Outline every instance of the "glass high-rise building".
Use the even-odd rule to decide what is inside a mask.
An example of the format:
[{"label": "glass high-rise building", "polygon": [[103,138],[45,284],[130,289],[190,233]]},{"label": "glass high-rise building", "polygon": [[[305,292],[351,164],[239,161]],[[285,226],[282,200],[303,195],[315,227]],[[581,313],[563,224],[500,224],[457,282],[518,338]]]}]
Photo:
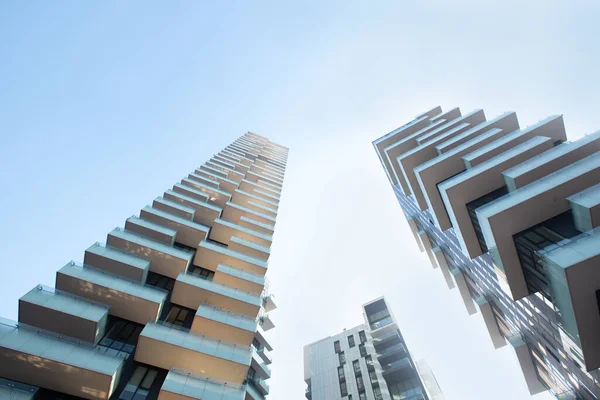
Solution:
[{"label": "glass high-rise building", "polygon": [[304,347],[304,379],[308,386],[305,395],[308,400],[332,400],[336,399],[361,400],[443,400],[443,396],[431,371],[423,360],[415,362],[410,354],[394,317],[383,296],[363,305],[363,315],[365,323],[344,331],[336,335],[327,337]]},{"label": "glass high-rise building", "polygon": [[374,146],[420,250],[426,252],[433,266],[441,271],[450,289],[457,289],[469,314],[480,313],[489,332],[492,345],[496,348],[508,345],[514,348],[526,383],[532,395],[549,389],[559,399],[597,399],[600,395],[600,232],[597,228],[600,224],[600,130],[569,143],[562,116],[551,116],[531,126],[521,127],[514,112],[507,112],[488,121],[482,109],[463,115],[457,107],[444,112],[438,106],[373,142]]},{"label": "glass high-rise building", "polygon": [[73,261],[57,270],[55,288],[36,285],[19,300],[18,322],[0,319],[0,399],[27,400],[117,399],[122,400],[222,400],[263,399],[268,394],[272,348],[263,332],[274,327],[270,312],[276,308],[265,277],[289,150],[249,131],[188,175],[119,227],[108,233],[105,244],[95,243],[86,249],[81,263]]}]

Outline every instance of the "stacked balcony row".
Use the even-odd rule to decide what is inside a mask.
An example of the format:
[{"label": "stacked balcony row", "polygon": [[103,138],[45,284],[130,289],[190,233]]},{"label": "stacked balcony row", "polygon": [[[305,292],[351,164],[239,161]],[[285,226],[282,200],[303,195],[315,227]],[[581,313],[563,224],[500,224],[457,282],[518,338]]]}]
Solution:
[{"label": "stacked balcony row", "polygon": [[[525,128],[521,128],[514,112],[508,112],[488,121],[481,109],[462,115],[458,107],[443,113],[439,106],[373,142],[390,181],[402,195],[412,198],[418,212],[425,212],[432,224],[441,231],[451,230],[458,240],[461,253],[473,260],[487,253],[491,256],[500,287],[514,302],[532,295],[541,296],[552,304],[567,347],[575,344],[587,372],[600,368],[600,312],[597,294],[600,289],[600,235],[597,228],[600,221],[600,130],[572,142],[568,141],[562,116],[552,116]],[[439,266],[449,287],[458,287],[470,313],[474,313],[477,306],[482,312],[495,347],[502,346],[505,341],[484,298],[477,298],[474,305],[460,271],[448,266],[444,258],[444,249],[433,243],[427,232],[427,227],[421,226],[409,215],[409,224],[421,250],[427,252],[434,266]]]},{"label": "stacked balcony row", "polygon": [[[29,384],[40,388],[90,399],[110,399],[128,391],[159,391],[158,399],[262,399],[269,392],[265,380],[270,377],[271,347],[262,332],[275,327],[268,312],[275,309],[274,297],[268,293],[266,275],[288,151],[257,135],[248,133],[181,180],[134,216],[126,220],[124,228],[116,228],[108,234],[105,244],[95,243],[85,251],[83,263],[70,262],[57,272],[55,288],[38,285],[19,300],[19,322],[0,320],[1,376],[18,385]],[[163,382],[144,388],[144,382]]]}]

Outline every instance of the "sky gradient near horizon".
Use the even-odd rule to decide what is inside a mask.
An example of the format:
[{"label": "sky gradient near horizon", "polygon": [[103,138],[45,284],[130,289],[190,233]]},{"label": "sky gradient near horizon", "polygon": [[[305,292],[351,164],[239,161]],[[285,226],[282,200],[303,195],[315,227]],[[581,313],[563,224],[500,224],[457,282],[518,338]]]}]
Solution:
[{"label": "sky gradient near horizon", "polygon": [[[0,182],[6,193],[0,197],[0,269],[5,283],[0,293],[0,316],[17,319],[17,299],[39,283],[53,286],[55,271],[72,259],[81,261],[85,249],[96,241],[104,242],[107,233],[239,136],[250,130],[291,148],[268,277],[279,307],[273,316],[277,328],[268,333],[274,347],[270,399],[304,399],[302,346],[362,322],[361,304],[385,294],[415,358],[426,358],[448,400],[529,399],[515,354],[507,347],[494,351],[480,314],[468,316],[456,290],[448,290],[441,275],[418,250],[370,142],[434,106],[461,107],[463,113],[482,107],[490,119],[504,111],[516,111],[522,126],[530,125],[552,114],[563,114],[570,139],[600,129],[597,25],[600,3],[593,1],[436,1],[220,2],[216,1],[38,2],[5,1],[0,4]],[[543,393],[534,399],[553,398]]]}]

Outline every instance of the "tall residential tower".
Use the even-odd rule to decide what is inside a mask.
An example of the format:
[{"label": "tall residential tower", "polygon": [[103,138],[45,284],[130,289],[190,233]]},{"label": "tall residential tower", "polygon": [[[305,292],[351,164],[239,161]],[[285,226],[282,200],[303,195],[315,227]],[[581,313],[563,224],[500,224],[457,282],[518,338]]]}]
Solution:
[{"label": "tall residential tower", "polygon": [[332,400],[336,399],[361,400],[443,400],[443,396],[431,371],[423,361],[414,362],[406,346],[395,319],[384,298],[380,298],[363,305],[363,315],[365,323],[333,336],[328,337],[306,346],[304,350],[304,379],[307,384],[306,395],[307,400]]},{"label": "tall residential tower", "polygon": [[55,288],[38,285],[19,299],[19,321],[0,320],[0,398],[19,400],[115,399],[126,400],[224,400],[261,400],[270,392],[266,381],[270,376],[270,346],[263,332],[274,327],[270,314],[275,306],[265,278],[286,164],[288,149],[248,132],[185,177],[162,195],[108,234],[105,244],[95,243],[85,250],[82,263],[72,261],[57,271]]},{"label": "tall residential tower", "polygon": [[479,109],[463,115],[457,107],[444,112],[438,107],[372,142],[420,249],[426,252],[433,266],[441,271],[449,288],[457,288],[469,314],[481,313],[495,349],[509,344],[514,349],[531,395],[548,389],[559,399],[597,399],[600,395],[600,291],[600,161],[600,131],[568,143],[562,116],[551,116],[531,126],[521,127],[514,112],[507,112],[487,121],[483,110]]}]

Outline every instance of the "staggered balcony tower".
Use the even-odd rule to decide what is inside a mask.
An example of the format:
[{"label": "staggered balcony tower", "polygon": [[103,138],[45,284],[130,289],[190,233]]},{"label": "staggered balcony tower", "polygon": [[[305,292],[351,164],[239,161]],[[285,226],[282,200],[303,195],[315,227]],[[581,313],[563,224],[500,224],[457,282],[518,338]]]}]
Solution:
[{"label": "staggered balcony tower", "polygon": [[430,369],[424,360],[414,361],[407,347],[394,316],[385,299],[381,297],[363,305],[363,313],[364,323],[333,336],[329,336],[304,347],[304,379],[307,384],[305,396],[308,400],[333,400],[337,399],[360,400],[443,400],[443,395]]},{"label": "staggered balcony tower", "polygon": [[35,286],[19,300],[18,322],[0,319],[0,399],[70,400],[74,399],[165,400],[259,400],[268,395],[272,349],[264,333],[274,327],[270,312],[276,308],[265,277],[285,173],[288,149],[249,131],[190,173],[121,226],[108,233],[105,244],[95,243],[85,250],[82,262],[72,261],[57,271],[55,287]]},{"label": "staggered balcony tower", "polygon": [[572,142],[568,141],[562,115],[551,116],[525,128],[521,128],[515,112],[506,112],[488,121],[482,109],[463,115],[458,107],[444,112],[439,106],[372,142],[420,250],[426,252],[433,267],[440,270],[449,288],[457,288],[469,314],[481,313],[494,347],[513,346],[527,386],[532,395],[549,389],[558,399],[599,399],[600,392],[600,229],[600,131],[588,134]]}]

